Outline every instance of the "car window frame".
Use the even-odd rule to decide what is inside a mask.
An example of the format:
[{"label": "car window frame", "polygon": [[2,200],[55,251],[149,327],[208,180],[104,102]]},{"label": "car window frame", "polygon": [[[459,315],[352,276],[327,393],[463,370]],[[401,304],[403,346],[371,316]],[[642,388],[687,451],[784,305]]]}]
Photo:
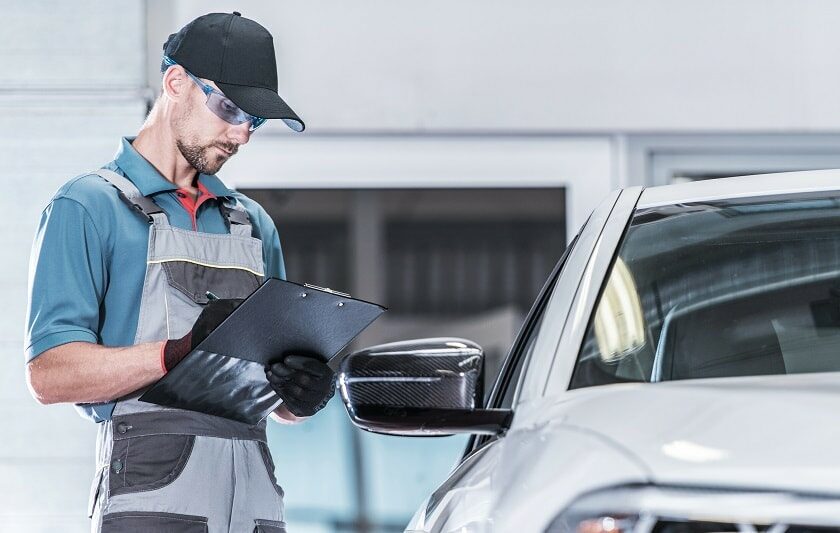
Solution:
[{"label": "car window frame", "polygon": [[[638,206],[639,197],[644,189],[639,186],[622,190],[611,209],[598,236],[583,273],[588,282],[581,285],[574,295],[569,308],[570,323],[566,324],[544,378],[540,378],[541,398],[565,394],[569,389],[571,377],[589,320],[602,291],[622,239]],[[573,353],[575,357],[562,357],[566,353]]]}]

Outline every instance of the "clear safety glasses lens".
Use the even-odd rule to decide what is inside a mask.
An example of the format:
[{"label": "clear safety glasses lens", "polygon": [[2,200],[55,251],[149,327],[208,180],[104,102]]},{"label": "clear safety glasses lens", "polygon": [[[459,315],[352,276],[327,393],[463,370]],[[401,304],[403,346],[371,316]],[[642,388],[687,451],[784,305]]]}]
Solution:
[{"label": "clear safety glasses lens", "polygon": [[213,113],[223,120],[231,124],[237,125],[250,121],[249,131],[254,131],[266,121],[266,119],[251,115],[243,111],[230,100],[222,94],[214,90],[207,93],[206,105]]}]

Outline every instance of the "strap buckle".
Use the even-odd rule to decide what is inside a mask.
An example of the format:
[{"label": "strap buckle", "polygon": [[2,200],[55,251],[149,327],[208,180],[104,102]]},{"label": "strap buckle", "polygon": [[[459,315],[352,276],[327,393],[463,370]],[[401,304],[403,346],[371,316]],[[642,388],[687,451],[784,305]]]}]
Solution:
[{"label": "strap buckle", "polygon": [[248,216],[245,212],[237,209],[229,209],[227,215],[228,220],[232,224],[242,225],[246,225],[250,223]]},{"label": "strap buckle", "polygon": [[119,197],[132,208],[135,209],[147,217],[150,222],[154,221],[152,215],[164,212],[156,203],[146,196],[137,196],[130,198],[122,191],[118,189]]}]

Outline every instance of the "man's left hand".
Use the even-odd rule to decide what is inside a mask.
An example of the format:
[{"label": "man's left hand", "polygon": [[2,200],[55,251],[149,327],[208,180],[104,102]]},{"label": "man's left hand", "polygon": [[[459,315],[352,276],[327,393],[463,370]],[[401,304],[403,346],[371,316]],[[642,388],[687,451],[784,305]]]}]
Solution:
[{"label": "man's left hand", "polygon": [[266,377],[271,386],[282,399],[288,410],[293,414],[300,417],[311,416],[324,407],[335,392],[335,375],[328,365],[315,357],[300,355],[287,355],[280,361],[266,367]]}]

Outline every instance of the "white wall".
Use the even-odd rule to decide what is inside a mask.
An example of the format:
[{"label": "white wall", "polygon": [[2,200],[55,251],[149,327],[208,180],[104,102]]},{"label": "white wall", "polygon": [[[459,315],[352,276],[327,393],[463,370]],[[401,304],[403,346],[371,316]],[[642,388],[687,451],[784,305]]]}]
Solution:
[{"label": "white wall", "polygon": [[78,416],[70,405],[40,406],[29,396],[24,379],[23,339],[29,250],[41,211],[60,184],[84,170],[101,165],[113,156],[119,134],[138,128],[144,112],[145,76],[142,60],[144,9],[140,2],[0,2],[4,24],[0,39],[0,170],[2,226],[0,241],[4,259],[0,265],[0,291],[4,316],[0,323],[0,491],[0,532],[35,531],[86,531],[89,526],[85,508],[94,468],[93,446],[96,427]]},{"label": "white wall", "polygon": [[622,0],[576,1],[428,0],[420,2],[313,0],[305,2],[253,2],[178,0],[169,13],[177,26],[205,12],[238,10],[266,26],[274,34],[280,71],[281,92],[313,131],[516,132],[717,131],[820,131],[840,128],[840,74],[839,3],[833,0]]}]

